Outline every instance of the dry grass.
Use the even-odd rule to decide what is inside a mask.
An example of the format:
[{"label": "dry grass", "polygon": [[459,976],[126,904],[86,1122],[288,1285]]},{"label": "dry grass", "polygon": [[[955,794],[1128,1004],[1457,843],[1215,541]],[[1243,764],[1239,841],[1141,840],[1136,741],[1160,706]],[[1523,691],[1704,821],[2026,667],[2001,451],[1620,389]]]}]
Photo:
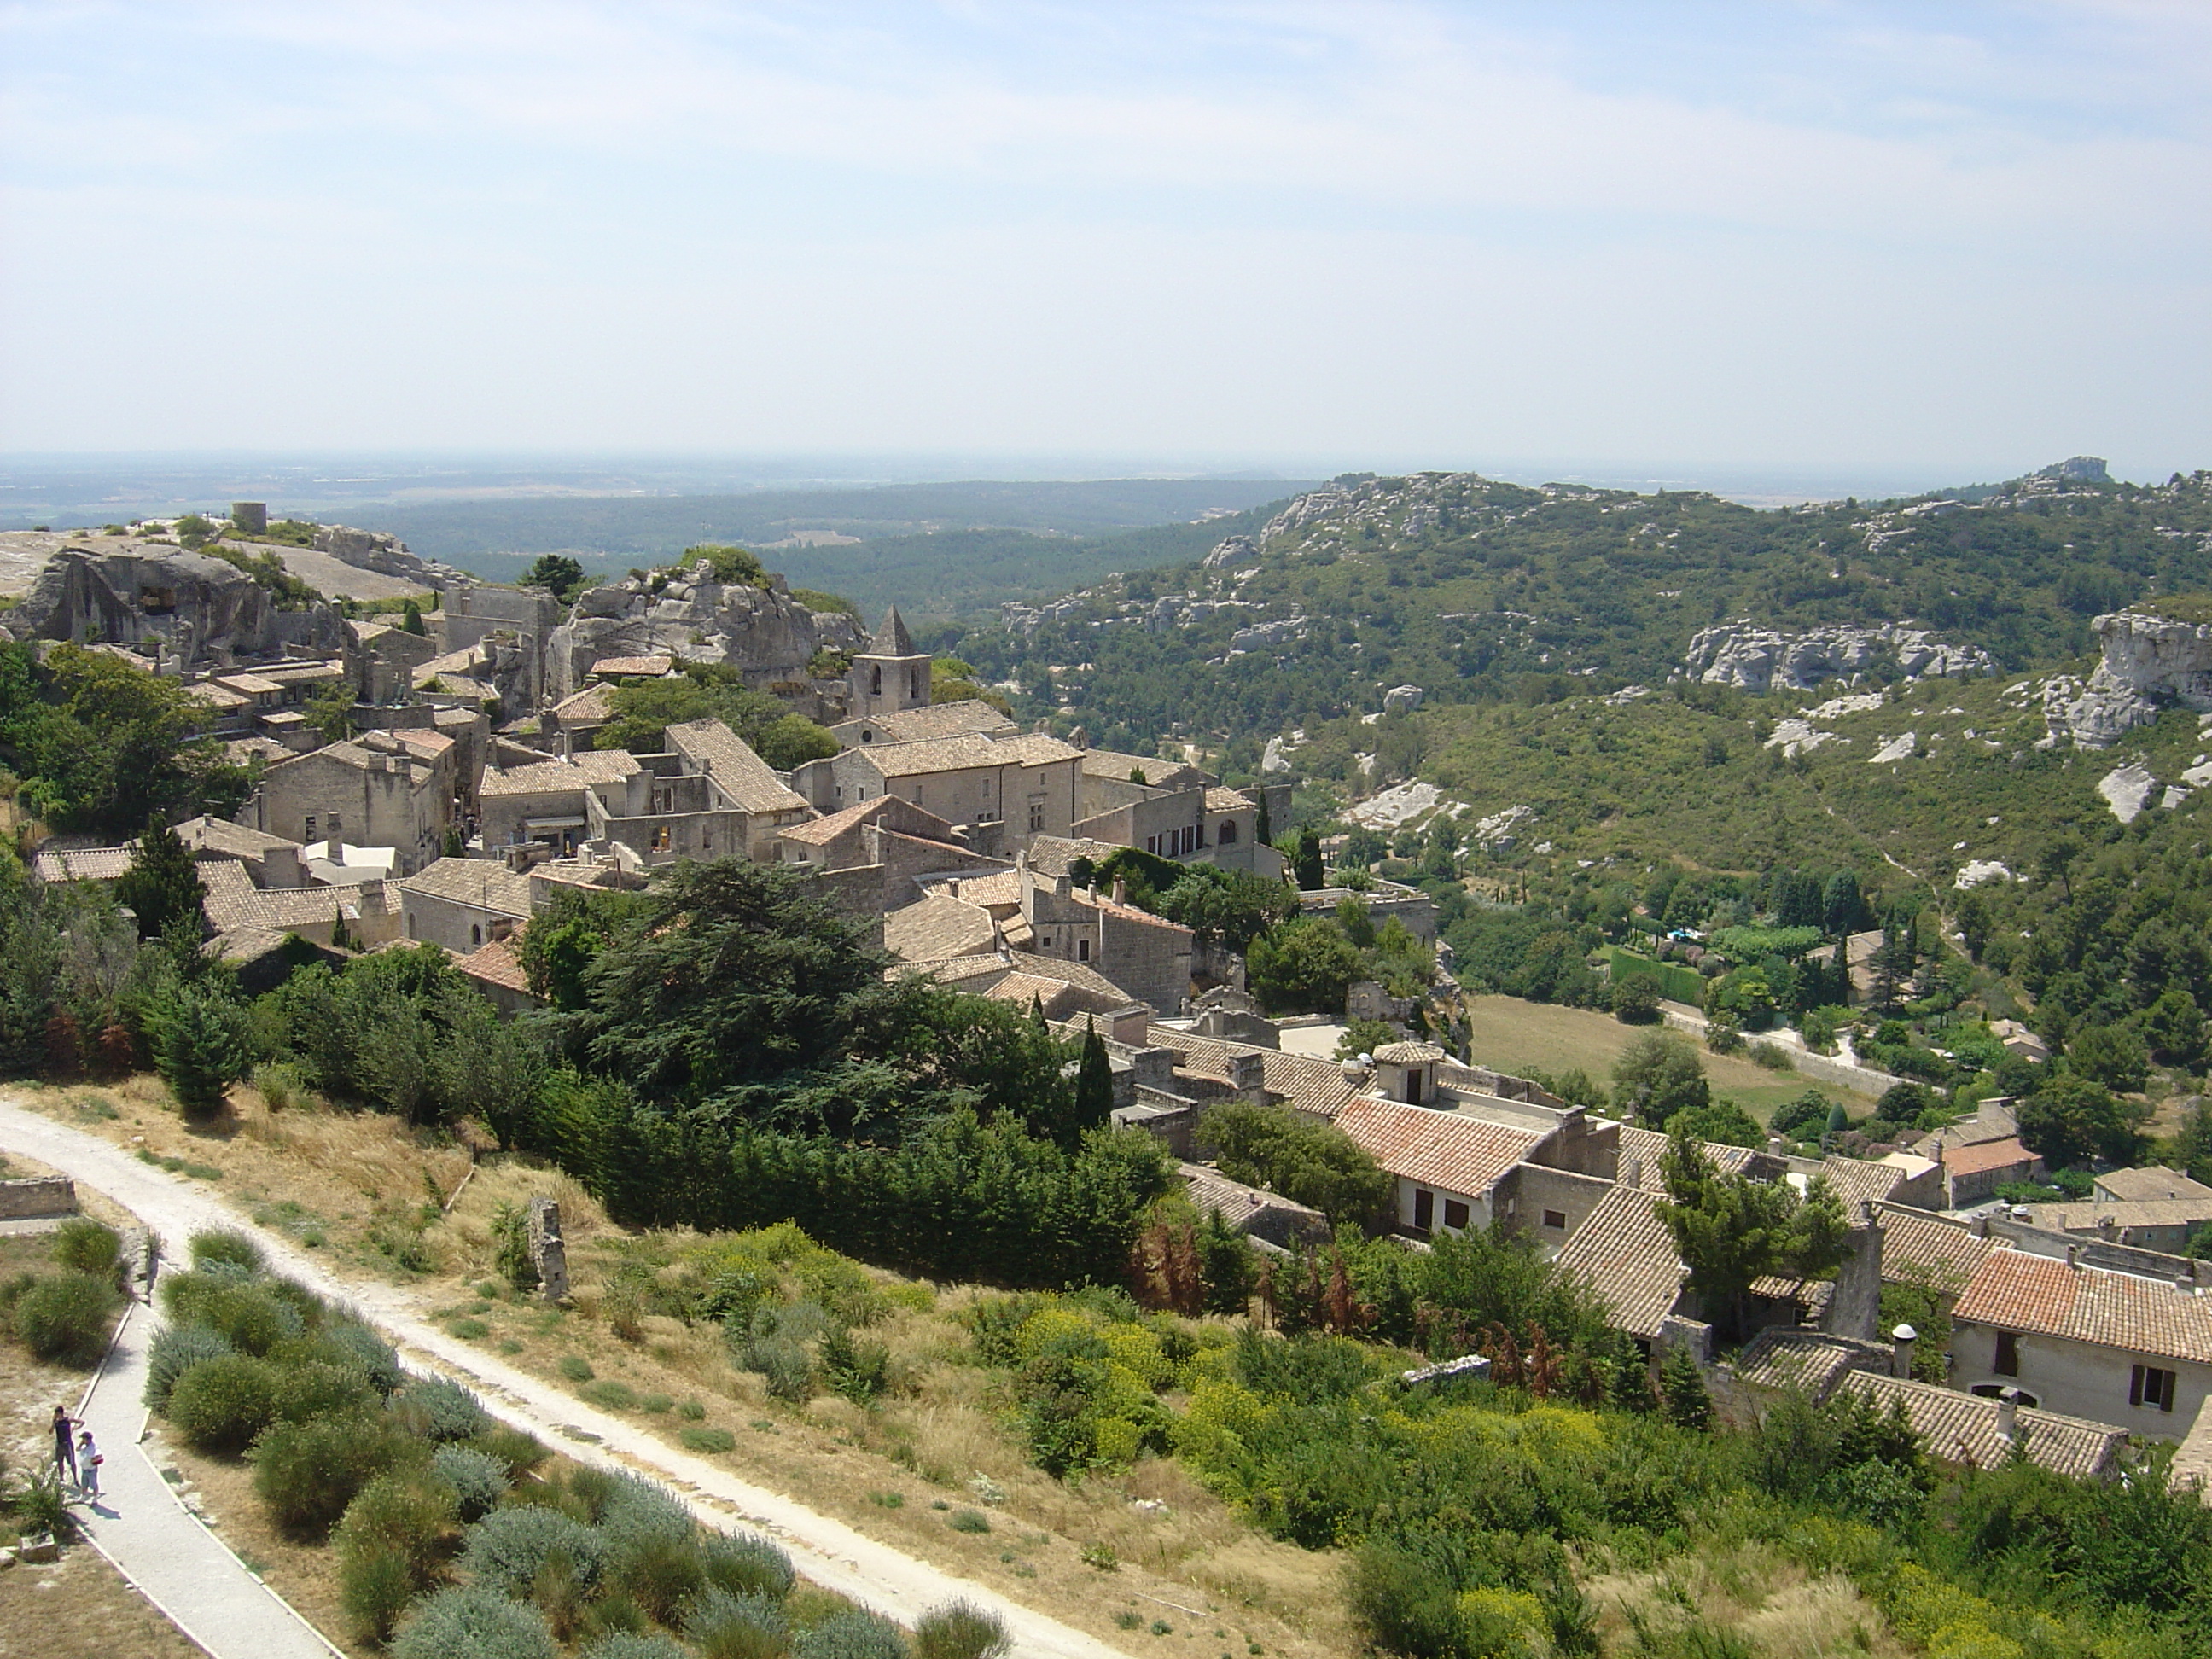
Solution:
[{"label": "dry grass", "polygon": [[[1626,1026],[1607,1014],[1502,996],[1467,998],[1470,1029],[1470,1051],[1481,1064],[1510,1073],[1529,1068],[1555,1073],[1578,1066],[1603,1085],[1627,1045],[1651,1027]],[[1712,1054],[1699,1046],[1699,1054],[1715,1093],[1736,1098],[1753,1116],[1764,1123],[1778,1106],[1813,1085],[1844,1102],[1855,1114],[1871,1110],[1872,1098],[1793,1073],[1771,1073],[1741,1056]]]},{"label": "dry grass", "polygon": [[1883,1614],[1839,1575],[1814,1577],[1796,1563],[1756,1544],[1678,1558],[1656,1572],[1607,1575],[1593,1579],[1586,1588],[1599,1611],[1599,1627],[1608,1653],[1634,1652],[1638,1622],[1655,1634],[1696,1626],[1733,1633],[1773,1659],[1903,1659],[1905,1650],[1889,1634]]},{"label": "dry grass", "polygon": [[47,1565],[19,1565],[0,1572],[0,1659],[205,1659],[201,1651],[136,1590],[94,1549],[81,1544],[64,1550],[60,1562]]},{"label": "dry grass", "polygon": [[[247,1214],[334,1258],[334,1265],[410,1286],[427,1312],[506,1361],[573,1393],[591,1386],[562,1373],[562,1360],[588,1364],[594,1383],[612,1381],[673,1402],[666,1413],[623,1413],[677,1447],[686,1428],[722,1428],[738,1443],[714,1460],[741,1478],[790,1495],[869,1535],[1126,1648],[1136,1641],[1164,1651],[1243,1652],[1248,1642],[1291,1659],[1355,1650],[1340,1605],[1337,1560],[1263,1539],[1173,1463],[1147,1461],[1129,1472],[1062,1486],[1033,1468],[1006,1428],[994,1375],[969,1364],[955,1315],[980,1292],[943,1286],[931,1312],[900,1310],[867,1334],[891,1348],[911,1386],[870,1411],[825,1395],[796,1409],[769,1401],[760,1377],[732,1368],[718,1331],[648,1317],[635,1343],[618,1340],[599,1314],[622,1232],[569,1177],[502,1155],[471,1165],[466,1146],[376,1115],[300,1106],[273,1114],[251,1088],[233,1091],[231,1111],[209,1128],[185,1126],[155,1078],[100,1091],[25,1087],[21,1097],[52,1115],[151,1155],[222,1170],[207,1186]],[[492,1279],[495,1210],[541,1193],[560,1200],[574,1295],[567,1309],[477,1291]],[[209,1498],[283,1589],[319,1626],[327,1620],[311,1573],[291,1564],[283,1539],[252,1533],[256,1504],[225,1492],[222,1465],[206,1469]],[[953,1532],[950,1512],[980,1506],[967,1484],[981,1474],[1006,1490],[988,1534]],[[1132,1636],[1113,1622],[1117,1611],[1172,1622],[1172,1637]],[[88,1093],[102,1096],[119,1115],[88,1115],[78,1103]],[[1081,1559],[1103,1547],[1120,1564],[1103,1572]]]}]

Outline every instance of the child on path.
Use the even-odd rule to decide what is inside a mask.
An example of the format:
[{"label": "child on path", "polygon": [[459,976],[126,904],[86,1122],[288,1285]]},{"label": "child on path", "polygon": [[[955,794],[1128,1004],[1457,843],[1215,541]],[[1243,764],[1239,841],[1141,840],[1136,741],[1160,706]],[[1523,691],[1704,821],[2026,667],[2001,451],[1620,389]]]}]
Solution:
[{"label": "child on path", "polygon": [[80,1492],[96,1501],[100,1495],[99,1483],[100,1466],[104,1461],[96,1446],[92,1432],[87,1427],[78,1436],[76,1459]]},{"label": "child on path", "polygon": [[76,1482],[79,1474],[71,1431],[77,1426],[63,1405],[57,1405],[54,1410],[52,1426],[55,1440],[55,1455],[58,1480],[65,1474],[70,1481]]}]

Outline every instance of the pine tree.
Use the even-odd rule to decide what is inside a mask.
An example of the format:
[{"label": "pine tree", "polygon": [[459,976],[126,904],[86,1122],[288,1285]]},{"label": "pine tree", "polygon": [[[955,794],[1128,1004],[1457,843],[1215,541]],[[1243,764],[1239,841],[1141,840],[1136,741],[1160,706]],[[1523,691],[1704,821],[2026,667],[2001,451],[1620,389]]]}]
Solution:
[{"label": "pine tree", "polygon": [[1089,1128],[1106,1127],[1110,1121],[1113,1105],[1113,1086],[1110,1063],[1104,1043],[1096,1030],[1095,1022],[1087,1022],[1076,1085],[1073,1119],[1073,1127],[1078,1136]]},{"label": "pine tree", "polygon": [[141,939],[161,937],[180,917],[192,922],[199,936],[204,936],[204,891],[191,854],[174,831],[157,818],[149,822],[127,870],[114,883],[116,902],[135,913]]},{"label": "pine tree", "polygon": [[1314,830],[1310,829],[1300,831],[1295,860],[1296,878],[1300,890],[1316,890],[1324,884],[1323,866],[1318,836]]},{"label": "pine tree", "polygon": [[227,1086],[245,1076],[249,1060],[239,1030],[240,1009],[217,994],[188,986],[176,989],[153,1013],[148,1022],[153,1039],[156,1067],[188,1118],[212,1117],[222,1110]]}]

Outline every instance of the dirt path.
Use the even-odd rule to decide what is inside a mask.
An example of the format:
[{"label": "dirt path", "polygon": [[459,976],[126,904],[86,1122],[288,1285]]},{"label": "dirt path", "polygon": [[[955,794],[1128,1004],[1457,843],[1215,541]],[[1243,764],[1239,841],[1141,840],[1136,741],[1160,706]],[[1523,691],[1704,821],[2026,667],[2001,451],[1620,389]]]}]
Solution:
[{"label": "dirt path", "polygon": [[453,1376],[476,1390],[494,1415],[544,1438],[578,1461],[637,1470],[666,1482],[684,1496],[708,1525],[747,1525],[775,1537],[805,1577],[909,1626],[928,1607],[959,1597],[990,1609],[1006,1621],[1017,1654],[1044,1659],[1121,1659],[1118,1649],[1022,1606],[984,1586],[890,1548],[782,1495],[751,1485],[469,1346],[425,1320],[418,1298],[390,1284],[337,1278],[279,1235],[255,1227],[211,1194],[107,1143],[0,1097],[0,1147],[43,1161],[123,1203],[163,1238],[174,1261],[191,1232],[213,1227],[233,1228],[255,1237],[274,1269],[335,1300],[349,1303],[384,1332],[413,1367]]}]

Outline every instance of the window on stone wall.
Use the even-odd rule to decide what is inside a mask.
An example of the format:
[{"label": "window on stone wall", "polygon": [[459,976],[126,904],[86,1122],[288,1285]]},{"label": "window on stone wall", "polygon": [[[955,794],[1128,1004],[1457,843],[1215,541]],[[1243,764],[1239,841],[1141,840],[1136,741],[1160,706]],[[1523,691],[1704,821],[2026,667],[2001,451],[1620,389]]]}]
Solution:
[{"label": "window on stone wall", "polygon": [[1444,1223],[1447,1228],[1463,1231],[1469,1224],[1469,1206],[1465,1202],[1447,1199],[1443,1206]]},{"label": "window on stone wall", "polygon": [[1426,1231],[1433,1225],[1435,1194],[1426,1189],[1416,1188],[1413,1200],[1413,1224],[1416,1228]]},{"label": "window on stone wall", "polygon": [[1543,1212],[1543,1225],[1547,1228],[1564,1231],[1568,1224],[1565,1211],[1547,1208]]},{"label": "window on stone wall", "polygon": [[1238,840],[1238,829],[1234,820],[1225,820],[1221,823],[1218,835],[1218,844],[1224,846],[1236,845]]},{"label": "window on stone wall", "polygon": [[2132,1367],[2130,1395],[2130,1405],[2170,1413],[2174,1409],[2176,1373],[2168,1370],[2138,1364]]}]

